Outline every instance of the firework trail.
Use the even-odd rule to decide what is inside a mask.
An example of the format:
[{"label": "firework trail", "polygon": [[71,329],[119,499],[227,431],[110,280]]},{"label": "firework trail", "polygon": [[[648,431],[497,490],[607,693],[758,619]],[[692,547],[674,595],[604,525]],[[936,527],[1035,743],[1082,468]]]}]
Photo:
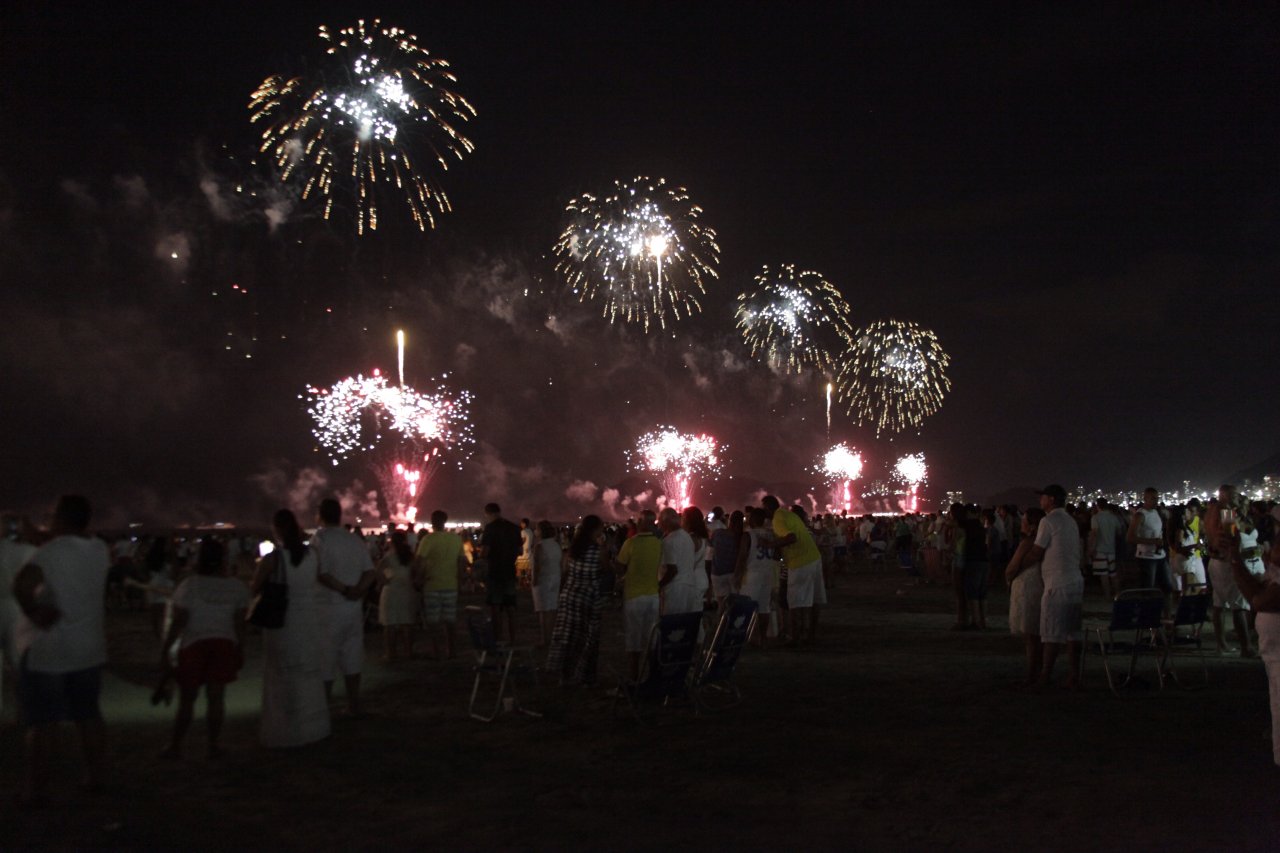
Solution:
[{"label": "firework trail", "polygon": [[942,349],[933,333],[910,322],[891,320],[875,322],[857,334],[837,378],[838,397],[847,407],[848,414],[860,425],[873,424],[878,435],[884,432],[897,433],[909,427],[918,428],[925,418],[937,411],[952,384],[945,374],[951,359]]},{"label": "firework trail", "polygon": [[681,433],[669,426],[645,434],[638,439],[635,450],[628,453],[631,470],[651,473],[658,477],[669,505],[679,509],[692,505],[692,491],[698,477],[719,472],[718,453],[723,449],[714,437],[704,434],[697,435]]},{"label": "firework trail", "polygon": [[850,322],[850,307],[840,292],[819,273],[810,271],[797,272],[794,265],[785,264],[773,271],[767,266],[755,277],[752,287],[738,296],[735,323],[752,355],[777,370],[800,373],[807,369],[832,371],[837,363],[833,353],[846,351],[852,344],[853,328]]},{"label": "firework trail", "polygon": [[327,47],[314,73],[292,78],[276,75],[266,78],[250,96],[251,123],[263,123],[261,151],[270,155],[281,172],[281,180],[302,183],[302,197],[323,196],[325,219],[329,218],[338,194],[354,203],[357,233],[378,228],[380,196],[406,204],[420,230],[435,226],[435,211],[448,212],[451,203],[430,172],[437,165],[441,171],[475,149],[472,143],[457,128],[476,114],[472,105],[449,88],[457,81],[446,62],[418,45],[416,36],[374,20],[335,31],[321,25],[318,36]]},{"label": "firework trail", "polygon": [[586,193],[566,205],[566,224],[553,249],[557,258],[556,270],[579,301],[599,300],[603,315],[610,320],[641,324],[646,332],[655,321],[660,327],[700,310],[699,297],[705,294],[707,281],[715,278],[720,256],[715,231],[699,222],[702,210],[691,202],[685,189],[667,187],[664,179],[637,178],[628,183],[615,182],[613,190],[602,198]]}]

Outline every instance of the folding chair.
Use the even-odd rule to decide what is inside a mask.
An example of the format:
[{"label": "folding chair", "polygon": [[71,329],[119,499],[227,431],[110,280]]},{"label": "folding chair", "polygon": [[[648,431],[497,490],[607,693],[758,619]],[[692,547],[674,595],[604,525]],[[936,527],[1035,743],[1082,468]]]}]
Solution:
[{"label": "folding chair", "polygon": [[[1163,627],[1164,594],[1159,588],[1126,590],[1114,599],[1110,624],[1089,627],[1086,632],[1086,641],[1082,650],[1081,663],[1082,674],[1089,645],[1089,634],[1096,636],[1109,687],[1115,695],[1120,696],[1119,689],[1127,686],[1134,680],[1138,653],[1144,646],[1151,649],[1157,656],[1156,669],[1160,688],[1163,688],[1168,649]],[[1117,632],[1134,631],[1129,669],[1124,681],[1117,687],[1109,665],[1109,655],[1124,646],[1113,638]],[[1147,643],[1140,642],[1145,633]]]},{"label": "folding chair", "polygon": [[[508,685],[514,683],[516,675],[525,670],[531,677],[534,687],[538,687],[537,670],[532,649],[526,646],[514,647],[498,645],[491,616],[483,607],[467,606],[464,613],[477,660],[473,668],[475,676],[468,709],[469,717],[485,722],[491,722],[504,710],[519,710],[528,716],[541,717],[539,713],[520,707],[514,694],[508,695]],[[492,709],[487,714],[476,710],[482,680],[487,676],[493,676],[497,682],[497,692]],[[516,663],[517,656],[527,658],[527,663]]]},{"label": "folding chair", "polygon": [[623,680],[614,696],[614,711],[619,699],[625,699],[637,721],[645,722],[641,715],[642,706],[647,703],[665,705],[672,699],[680,699],[688,697],[688,682],[698,644],[697,640],[702,616],[700,612],[661,616],[651,632],[649,643],[642,663],[640,679],[634,683]]},{"label": "folding chair", "polygon": [[727,709],[741,702],[741,693],[732,680],[736,664],[746,644],[756,620],[758,603],[749,597],[740,595],[731,595],[726,598],[717,625],[693,679],[692,692],[696,709],[710,711]]},{"label": "folding chair", "polygon": [[[1208,684],[1209,674],[1204,654],[1202,632],[1213,599],[1205,584],[1196,584],[1188,587],[1179,600],[1178,606],[1173,618],[1162,620],[1168,636],[1168,651],[1166,657],[1166,671],[1178,685],[1186,689],[1200,689]],[[1203,679],[1196,685],[1183,684],[1174,667],[1172,657],[1179,649],[1195,655],[1201,664]],[[1181,637],[1176,631],[1181,627],[1191,628],[1189,636]]]}]

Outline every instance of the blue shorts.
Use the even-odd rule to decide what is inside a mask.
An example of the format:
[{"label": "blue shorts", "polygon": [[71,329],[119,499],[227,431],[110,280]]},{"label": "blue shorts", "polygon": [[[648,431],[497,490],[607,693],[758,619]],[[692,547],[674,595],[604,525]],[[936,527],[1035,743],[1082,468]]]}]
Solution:
[{"label": "blue shorts", "polygon": [[102,666],[96,666],[72,672],[54,673],[28,670],[25,656],[19,668],[17,688],[21,721],[24,726],[44,725],[64,721],[80,722],[102,719],[99,704]]}]

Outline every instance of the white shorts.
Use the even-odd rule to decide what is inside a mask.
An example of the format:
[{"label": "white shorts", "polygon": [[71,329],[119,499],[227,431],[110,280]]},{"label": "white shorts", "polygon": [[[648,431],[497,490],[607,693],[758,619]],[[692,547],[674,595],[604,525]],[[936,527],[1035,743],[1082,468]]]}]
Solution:
[{"label": "white shorts", "polygon": [[660,602],[658,594],[649,594],[625,600],[623,606],[625,652],[645,652],[652,629],[659,619]]},{"label": "white shorts", "polygon": [[1043,594],[1040,617],[1040,635],[1042,642],[1058,644],[1083,641],[1082,623],[1083,596],[1081,591],[1057,589],[1047,589]]},{"label": "white shorts", "polygon": [[[787,581],[787,600],[789,609],[810,608],[816,603],[820,604],[825,602],[825,589],[822,585],[821,566],[821,561],[814,561],[804,565],[789,569]],[[821,599],[818,598],[818,591],[821,587]]]},{"label": "white shorts", "polygon": [[740,593],[754,600],[758,605],[758,613],[768,615],[771,611],[771,603],[775,579],[775,571],[772,564],[767,564],[755,569],[748,568],[740,589]]},{"label": "white shorts", "polygon": [[1247,611],[1251,608],[1239,590],[1233,577],[1230,563],[1226,560],[1210,559],[1208,567],[1208,574],[1213,594],[1213,606],[1224,609],[1233,609]]},{"label": "white shorts", "polygon": [[713,596],[719,599],[734,593],[733,582],[734,575],[730,574],[724,575],[712,575],[710,579]]},{"label": "white shorts", "polygon": [[364,622],[362,609],[358,601],[347,605],[328,605],[320,608],[326,647],[321,669],[324,681],[334,681],[338,675],[348,676],[361,674],[364,648],[363,626]]}]

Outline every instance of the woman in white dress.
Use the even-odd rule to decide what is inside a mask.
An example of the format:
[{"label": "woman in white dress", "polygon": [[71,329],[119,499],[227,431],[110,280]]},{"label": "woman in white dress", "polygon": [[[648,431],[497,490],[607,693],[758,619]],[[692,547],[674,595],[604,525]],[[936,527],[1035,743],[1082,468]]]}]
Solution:
[{"label": "woman in white dress", "polygon": [[537,540],[533,550],[531,573],[531,588],[534,610],[538,617],[540,630],[539,648],[549,646],[555,622],[561,585],[562,561],[563,551],[557,539],[556,530],[548,520],[538,522]]},{"label": "woman in white dress", "polygon": [[1040,611],[1044,588],[1040,562],[1021,567],[1023,555],[1033,547],[1038,524],[1045,514],[1040,508],[1029,508],[1022,521],[1020,542],[1005,571],[1005,578],[1010,587],[1010,614],[1009,618],[1011,635],[1024,637],[1027,664],[1026,687],[1035,684],[1042,668],[1043,648],[1040,635]]},{"label": "woman in white dress", "polygon": [[391,546],[378,564],[378,577],[380,586],[379,607],[379,624],[383,627],[384,639],[384,659],[388,661],[396,660],[398,656],[408,659],[412,657],[412,628],[417,615],[417,606],[419,598],[412,585],[413,552],[404,531],[396,530],[391,535]]},{"label": "woman in white dress", "polygon": [[260,560],[255,570],[251,590],[256,593],[282,567],[289,592],[283,628],[264,630],[263,706],[259,738],[266,747],[295,747],[321,740],[330,735],[330,716],[323,683],[321,650],[323,645],[317,610],[319,563],[316,553],[303,543],[301,530],[293,513],[288,510],[279,510],[272,519],[278,548]]}]

